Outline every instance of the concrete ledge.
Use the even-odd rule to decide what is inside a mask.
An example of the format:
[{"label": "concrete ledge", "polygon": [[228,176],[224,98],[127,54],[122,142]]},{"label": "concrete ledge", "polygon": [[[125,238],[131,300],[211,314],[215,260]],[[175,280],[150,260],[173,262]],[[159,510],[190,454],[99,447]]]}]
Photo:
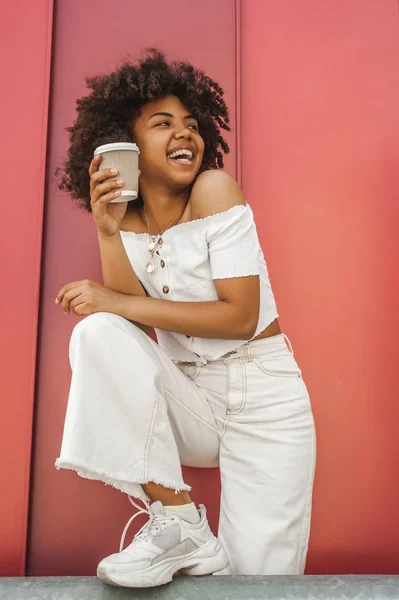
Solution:
[{"label": "concrete ledge", "polygon": [[129,598],[167,600],[303,600],[399,600],[399,575],[350,575],[320,576],[237,576],[175,577],[172,583],[158,587],[139,590],[119,588],[106,585],[95,577],[36,577],[0,578],[0,600],[116,600]]}]

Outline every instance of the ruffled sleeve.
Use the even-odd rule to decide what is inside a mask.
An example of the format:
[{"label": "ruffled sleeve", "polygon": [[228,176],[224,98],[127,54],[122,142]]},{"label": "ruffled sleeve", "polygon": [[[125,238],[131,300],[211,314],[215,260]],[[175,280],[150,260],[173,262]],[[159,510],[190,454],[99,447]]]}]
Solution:
[{"label": "ruffled sleeve", "polygon": [[260,275],[260,254],[261,250],[251,207],[247,204],[235,206],[225,212],[214,215],[207,230],[207,239],[211,269],[213,279],[221,279],[255,275]]}]

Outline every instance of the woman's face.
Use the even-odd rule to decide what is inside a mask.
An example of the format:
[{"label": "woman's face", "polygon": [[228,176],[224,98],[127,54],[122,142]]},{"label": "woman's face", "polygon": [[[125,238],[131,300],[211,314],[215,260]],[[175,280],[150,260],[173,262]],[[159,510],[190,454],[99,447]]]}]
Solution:
[{"label": "woman's face", "polygon": [[183,105],[178,97],[171,95],[145,104],[141,109],[141,113],[134,126],[133,131],[134,140],[138,145],[140,152],[139,158],[140,178],[143,182],[147,179],[154,183],[166,183],[176,190],[189,186],[195,178],[200,168],[204,152],[204,141],[198,131],[198,122]]}]

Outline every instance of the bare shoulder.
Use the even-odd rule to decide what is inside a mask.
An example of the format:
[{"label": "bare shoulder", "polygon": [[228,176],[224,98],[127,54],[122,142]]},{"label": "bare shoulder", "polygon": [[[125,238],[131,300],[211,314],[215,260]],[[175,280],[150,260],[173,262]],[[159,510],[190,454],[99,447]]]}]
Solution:
[{"label": "bare shoulder", "polygon": [[245,197],[237,181],[223,170],[218,169],[214,169],[203,172],[198,176],[192,189],[190,200],[192,214],[192,218],[201,218],[225,211],[237,205],[246,205]]}]

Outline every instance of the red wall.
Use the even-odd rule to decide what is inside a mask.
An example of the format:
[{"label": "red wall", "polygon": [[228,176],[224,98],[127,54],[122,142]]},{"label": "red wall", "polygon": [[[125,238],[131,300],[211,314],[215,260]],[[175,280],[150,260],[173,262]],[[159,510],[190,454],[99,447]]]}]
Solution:
[{"label": "red wall", "polygon": [[399,208],[398,197],[399,117],[399,27],[397,0],[317,0],[273,2],[245,0],[242,5],[241,26],[242,159],[243,187],[248,201],[252,202],[281,317],[280,323],[292,342],[313,402],[317,429],[318,447],[312,527],[307,566],[307,573],[399,573],[399,528],[397,514],[399,490],[397,437],[399,416],[398,374]]},{"label": "red wall", "polygon": [[0,312],[0,392],[1,408],[0,431],[0,576],[22,575],[25,563],[26,535],[28,505],[35,367],[39,302],[41,246],[50,68],[52,21],[52,0],[40,0],[30,3],[25,0],[0,3],[1,36],[0,41],[2,88],[0,100],[2,143],[0,147],[0,162],[2,166],[1,225],[0,240],[0,282],[1,289]]},{"label": "red wall", "polygon": [[[202,0],[201,7],[175,2],[117,0],[112,7],[106,1],[56,2],[54,32],[43,256],[41,274],[40,316],[28,560],[29,575],[93,574],[96,561],[117,547],[123,526],[132,512],[123,495],[99,482],[88,481],[52,467],[59,450],[70,379],[67,342],[78,317],[64,315],[54,304],[54,295],[65,282],[85,277],[100,280],[100,266],[93,218],[72,209],[70,199],[60,194],[54,183],[54,170],[65,154],[68,138],[64,128],[74,120],[74,99],[86,92],[84,76],[111,70],[128,51],[135,57],[141,48],[156,44],[174,58],[187,58],[203,68],[223,85],[236,127],[229,140],[233,151],[227,162],[227,171],[241,179],[244,191],[254,211],[280,313],[280,324],[291,340],[312,398],[318,433],[318,457],[307,573],[399,573],[399,540],[396,509],[398,495],[396,425],[399,416],[396,374],[398,327],[398,172],[399,120],[396,102],[399,90],[397,6],[395,0],[297,1],[274,2],[257,0]],[[2,96],[3,132],[11,150],[3,158],[3,165],[11,164],[11,176],[3,176],[3,198],[13,197],[23,163],[24,177],[30,184],[23,203],[3,202],[2,263],[7,292],[2,294],[1,329],[2,398],[5,408],[0,438],[2,492],[1,506],[0,575],[23,574],[34,376],[47,122],[47,100],[51,31],[51,2],[19,0],[9,6],[0,48],[6,51],[8,62],[3,70],[9,93]],[[187,479],[194,487],[194,500],[208,504],[212,527],[216,530],[219,484],[217,471],[186,469]],[[113,40],[107,51],[103,40]],[[240,101],[242,134],[239,138]]]}]

